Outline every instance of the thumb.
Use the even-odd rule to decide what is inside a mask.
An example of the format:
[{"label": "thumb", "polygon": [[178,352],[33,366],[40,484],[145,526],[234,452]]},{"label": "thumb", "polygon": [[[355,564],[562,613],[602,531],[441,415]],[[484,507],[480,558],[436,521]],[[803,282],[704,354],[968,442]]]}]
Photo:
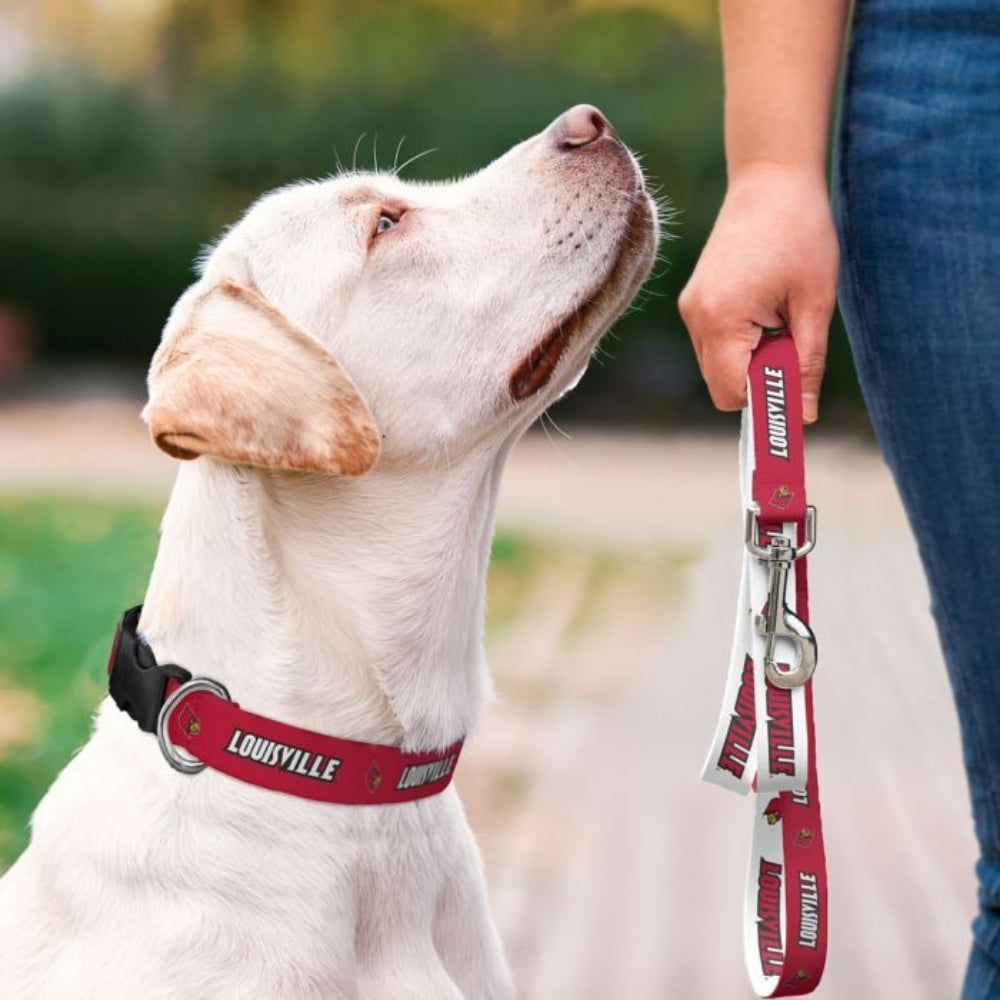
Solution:
[{"label": "thumb", "polygon": [[802,383],[803,417],[805,423],[810,424],[817,420],[820,389],[825,368],[829,327],[833,307],[827,308],[813,306],[808,307],[790,308],[789,324],[798,355]]}]

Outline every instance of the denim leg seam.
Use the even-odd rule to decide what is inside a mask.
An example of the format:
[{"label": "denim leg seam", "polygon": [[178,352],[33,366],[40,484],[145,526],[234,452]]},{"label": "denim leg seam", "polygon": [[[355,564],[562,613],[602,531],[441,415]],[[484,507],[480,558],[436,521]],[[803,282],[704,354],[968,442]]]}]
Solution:
[{"label": "denim leg seam", "polygon": [[983,944],[984,949],[988,952],[992,952],[994,948],[1000,940],[1000,922],[998,922],[989,935],[984,939]]},{"label": "denim leg seam", "polygon": [[[977,999],[988,1000],[1000,992],[1000,968],[994,962],[989,947],[983,945],[974,939],[972,948],[979,951],[990,963],[991,968],[987,980],[974,980],[977,992]],[[966,995],[963,991],[963,1000]]]},{"label": "denim leg seam", "polygon": [[854,59],[854,47],[850,46],[844,73],[844,83],[842,93],[840,140],[837,147],[839,195],[844,236],[843,269],[853,297],[858,318],[860,340],[864,347],[865,361],[873,375],[877,388],[874,397],[867,400],[869,406],[877,405],[881,419],[880,424],[883,430],[896,443],[895,433],[885,415],[881,402],[885,384],[884,375],[876,353],[871,346],[870,325],[853,254],[849,253],[849,247],[855,243],[854,234],[853,213],[849,191],[847,160],[848,148],[851,142],[850,129],[844,124],[849,118],[849,107],[855,70]]}]

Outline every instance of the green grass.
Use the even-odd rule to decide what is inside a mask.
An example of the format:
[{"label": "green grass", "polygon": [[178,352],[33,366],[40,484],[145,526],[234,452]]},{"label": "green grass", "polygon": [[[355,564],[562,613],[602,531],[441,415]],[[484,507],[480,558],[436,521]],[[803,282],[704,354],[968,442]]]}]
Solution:
[{"label": "green grass", "polygon": [[29,743],[0,750],[0,866],[9,863],[26,844],[28,817],[41,795],[89,733],[93,710],[105,690],[107,658],[115,624],[123,609],[141,601],[155,550],[159,509],[146,506],[120,506],[86,500],[28,497],[0,499],[0,686],[25,690],[37,699],[39,711],[37,734]]},{"label": "green grass", "polygon": [[[0,499],[0,688],[22,689],[38,701],[38,725],[31,741],[0,748],[0,869],[6,867],[27,844],[29,815],[48,786],[89,734],[93,712],[106,689],[106,664],[114,627],[124,609],[142,601],[156,546],[160,507],[106,503],[74,498],[11,497]],[[497,537],[493,552],[493,570],[515,590],[534,562],[531,545],[509,535]]]}]

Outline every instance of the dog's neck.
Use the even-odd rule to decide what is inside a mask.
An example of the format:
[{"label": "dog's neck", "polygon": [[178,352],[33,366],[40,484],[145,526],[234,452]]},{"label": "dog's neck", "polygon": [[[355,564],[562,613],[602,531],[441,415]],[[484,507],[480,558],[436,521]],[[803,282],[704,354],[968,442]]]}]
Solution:
[{"label": "dog's neck", "polygon": [[223,682],[243,708],[339,736],[424,749],[446,745],[474,729],[490,687],[482,647],[485,582],[491,544],[496,497],[506,450],[472,453],[449,467],[401,474],[379,469],[356,479],[263,473],[203,458],[181,468],[163,523],[162,536],[140,627],[161,662],[173,662]]}]

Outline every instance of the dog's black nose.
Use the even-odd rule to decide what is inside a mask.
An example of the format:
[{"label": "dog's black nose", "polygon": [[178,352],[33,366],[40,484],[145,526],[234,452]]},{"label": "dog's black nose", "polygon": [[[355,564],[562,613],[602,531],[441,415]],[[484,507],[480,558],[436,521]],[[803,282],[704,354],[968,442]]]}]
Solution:
[{"label": "dog's black nose", "polygon": [[605,136],[614,137],[615,131],[603,114],[594,105],[580,104],[569,109],[552,124],[551,128],[555,139],[560,146],[568,149],[586,146]]}]

